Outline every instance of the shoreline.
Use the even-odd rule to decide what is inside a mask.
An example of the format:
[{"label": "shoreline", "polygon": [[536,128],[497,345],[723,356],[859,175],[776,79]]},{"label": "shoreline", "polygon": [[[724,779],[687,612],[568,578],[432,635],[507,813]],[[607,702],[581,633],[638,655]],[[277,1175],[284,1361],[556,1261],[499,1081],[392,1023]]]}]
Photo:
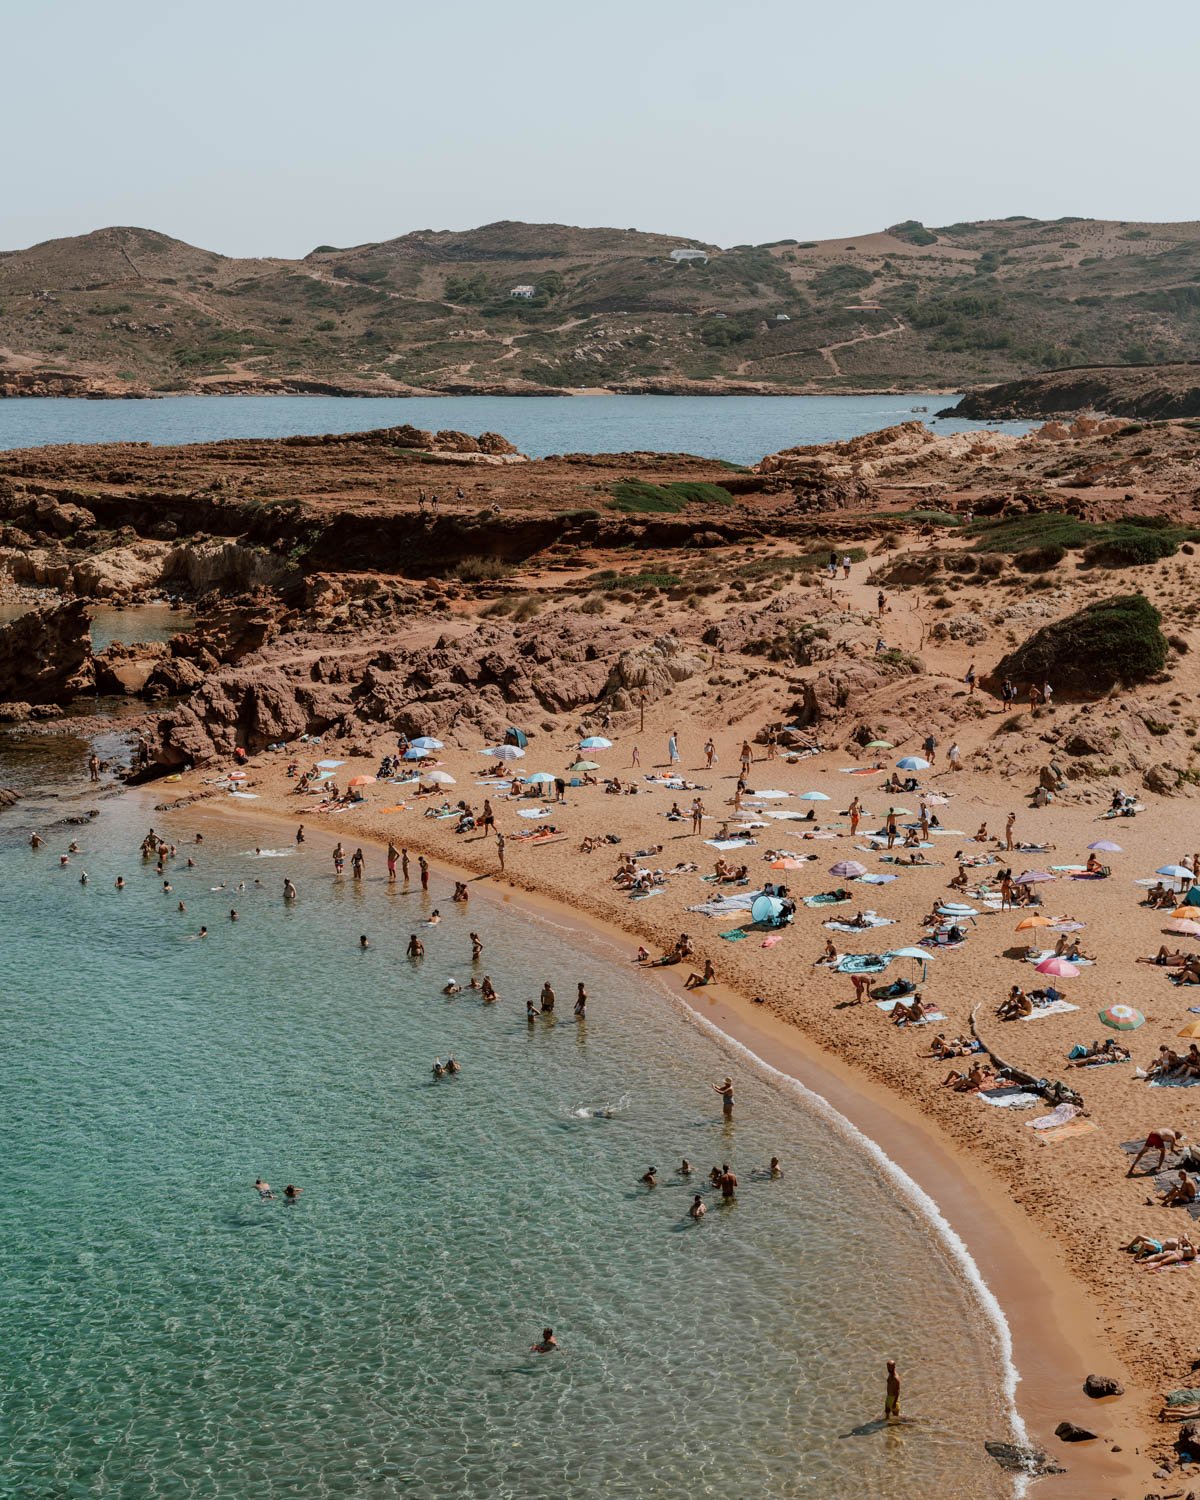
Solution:
[{"label": "shoreline", "polygon": [[[1116,1374],[1131,1392],[1132,1379],[1105,1339],[1084,1285],[1070,1272],[1059,1249],[1006,1194],[1004,1184],[939,1130],[935,1122],[808,1036],[799,1027],[768,1012],[725,983],[706,991],[710,1006],[702,1010],[695,992],[667,984],[664,970],[642,970],[681,1014],[815,1110],[849,1145],[874,1157],[929,1226],[991,1323],[1016,1442],[1029,1441],[1063,1463],[1066,1473],[1041,1479],[1037,1493],[1063,1500],[1095,1500],[1101,1486],[1117,1500],[1141,1500],[1145,1490],[1129,1463],[1146,1440],[1133,1407],[1093,1401],[1081,1389],[1089,1372]],[[498,906],[513,905],[567,930],[573,940],[625,962],[629,937],[651,937],[575,906],[568,897],[450,861],[435,845],[407,836],[407,848],[427,854],[449,878],[465,878]],[[251,825],[303,821],[287,809],[273,804],[254,809],[213,796],[178,808],[178,813]],[[346,830],[365,846],[384,850],[387,842],[368,826],[343,820],[337,827],[306,823],[306,842],[334,845]],[[1053,1439],[1053,1427],[1062,1420],[1104,1429],[1098,1442],[1064,1451]],[[1025,1494],[1032,1481],[1014,1475],[1014,1494]],[[990,1179],[986,1191],[978,1186],[981,1169]],[[174,816],[177,810],[160,802],[161,811]]]},{"label": "shoreline", "polygon": [[57,400],[115,402],[174,400],[179,398],[348,400],[439,400],[507,398],[515,400],[613,397],[690,398],[760,397],[764,399],[860,398],[866,396],[926,396],[939,398],[963,395],[956,388],[910,389],[888,386],[839,387],[835,390],[740,387],[734,384],[711,390],[627,390],[617,386],[544,388],[525,390],[498,388],[473,391],[416,388],[396,391],[343,389],[326,391],[257,389],[235,390],[179,390],[109,391],[102,389],[49,392],[0,391],[0,402],[23,402]]}]

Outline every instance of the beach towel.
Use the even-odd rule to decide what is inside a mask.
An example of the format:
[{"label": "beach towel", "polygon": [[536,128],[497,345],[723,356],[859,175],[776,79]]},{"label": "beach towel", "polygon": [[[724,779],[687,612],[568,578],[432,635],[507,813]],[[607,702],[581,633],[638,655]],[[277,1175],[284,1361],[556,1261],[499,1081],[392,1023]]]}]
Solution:
[{"label": "beach towel", "polygon": [[[921,1021],[904,1023],[921,1025],[929,1022],[946,1020],[945,1015],[936,1009],[927,1012]],[[885,1000],[878,1000],[874,1002],[876,1007],[887,1013],[892,1012],[900,1001],[897,997]]]},{"label": "beach towel", "polygon": [[823,893],[802,898],[803,904],[808,907],[833,906],[852,904],[850,897],[839,899],[827,894]]},{"label": "beach towel", "polygon": [[761,945],[764,948],[772,948],[783,940],[783,934],[775,934],[765,938]]},{"label": "beach towel", "polygon": [[257,800],[259,795],[254,793],[238,791],[231,791],[230,796],[251,800]]},{"label": "beach towel", "polygon": [[899,878],[896,874],[887,874],[869,873],[859,878],[862,883],[877,885],[887,884],[892,882]]},{"label": "beach towel", "polygon": [[346,763],[342,760],[330,759],[325,759],[317,762],[317,766],[322,769],[334,769],[340,767]]},{"label": "beach towel", "polygon": [[855,954],[842,956],[834,967],[834,972],[858,974],[882,972],[887,964],[887,959],[877,954]]},{"label": "beach towel", "polygon": [[750,838],[742,839],[712,840],[704,840],[705,844],[721,851],[725,851],[756,846],[757,840]]},{"label": "beach towel", "polygon": [[731,942],[741,940],[747,937],[747,931],[740,928],[718,934],[720,938]]},{"label": "beach towel", "polygon": [[750,910],[754,902],[762,894],[761,890],[726,896],[717,897],[696,905],[688,906],[687,911],[713,917],[722,917],[737,912]]},{"label": "beach towel", "polygon": [[1181,1078],[1156,1076],[1148,1080],[1148,1087],[1163,1087],[1184,1088],[1199,1084],[1200,1080],[1193,1077]]},{"label": "beach towel", "polygon": [[631,891],[629,897],[630,900],[642,900],[663,894],[663,888],[659,887],[643,891]]},{"label": "beach towel", "polygon": [[1068,1102],[1064,1102],[1055,1107],[1050,1113],[1027,1123],[1028,1127],[1041,1130],[1063,1125],[1075,1118],[1079,1111],[1079,1106]]},{"label": "beach towel", "polygon": [[1058,999],[1047,1005],[1036,1008],[1030,1015],[1019,1018],[1023,1021],[1032,1021],[1049,1015],[1073,1012],[1077,1011],[1079,1007],[1064,1000]]},{"label": "beach towel", "polygon": [[551,808],[535,808],[533,809],[522,809],[518,810],[518,815],[527,819],[541,819],[551,816]]},{"label": "beach towel", "polygon": [[850,768],[839,768],[842,774],[865,775],[883,774],[885,768],[881,767],[877,768],[873,767],[852,767]]},{"label": "beach towel", "polygon": [[889,925],[895,925],[895,919],[880,918],[872,913],[864,913],[867,925],[863,926],[833,920],[827,921],[823,924],[827,929],[851,934]]},{"label": "beach towel", "polygon": [[763,800],[778,800],[785,799],[790,796],[790,793],[777,789],[768,789],[766,790],[748,792],[744,794],[748,800],[760,799]]},{"label": "beach towel", "polygon": [[1018,1086],[1007,1086],[998,1088],[978,1091],[978,1098],[996,1107],[1021,1109],[1031,1107],[1041,1102],[1037,1095],[1026,1091]]},{"label": "beach towel", "polygon": [[[1075,1136],[1093,1132],[1097,1129],[1095,1122],[1089,1119],[1076,1117],[1060,1125],[1043,1129],[1039,1137],[1042,1142],[1055,1141]],[[1040,1124],[1039,1120],[1027,1123]]]},{"label": "beach towel", "polygon": [[381,808],[380,812],[387,815],[394,814],[409,810],[409,804],[398,804],[392,806]]}]

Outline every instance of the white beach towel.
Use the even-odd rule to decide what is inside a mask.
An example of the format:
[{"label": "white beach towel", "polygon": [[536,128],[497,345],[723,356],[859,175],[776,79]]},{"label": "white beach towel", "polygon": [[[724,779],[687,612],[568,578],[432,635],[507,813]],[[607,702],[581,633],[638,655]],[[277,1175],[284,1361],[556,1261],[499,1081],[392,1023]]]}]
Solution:
[{"label": "white beach towel", "polygon": [[551,808],[519,809],[518,815],[527,819],[541,819],[551,816]]},{"label": "white beach towel", "polygon": [[755,846],[757,842],[755,839],[745,838],[747,839],[704,840],[705,844],[721,851],[727,851],[742,848]]},{"label": "white beach towel", "polygon": [[1019,1018],[1024,1021],[1033,1021],[1051,1015],[1068,1013],[1077,1011],[1079,1007],[1064,1000],[1059,999],[1048,1005],[1035,1008],[1032,1014]]},{"label": "white beach towel", "polygon": [[1060,1104],[1048,1114],[1026,1123],[1029,1128],[1042,1129],[1049,1129],[1066,1123],[1075,1117],[1078,1112],[1078,1106],[1065,1102]]}]

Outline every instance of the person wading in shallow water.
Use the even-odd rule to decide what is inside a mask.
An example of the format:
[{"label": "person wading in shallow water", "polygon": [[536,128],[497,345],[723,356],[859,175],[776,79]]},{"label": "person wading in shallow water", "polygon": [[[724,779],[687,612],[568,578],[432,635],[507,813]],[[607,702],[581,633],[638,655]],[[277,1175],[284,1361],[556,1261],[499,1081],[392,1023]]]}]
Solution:
[{"label": "person wading in shallow water", "polygon": [[886,1364],[887,1374],[885,1395],[884,1418],[890,1422],[900,1419],[900,1380],[894,1360],[888,1360]]}]

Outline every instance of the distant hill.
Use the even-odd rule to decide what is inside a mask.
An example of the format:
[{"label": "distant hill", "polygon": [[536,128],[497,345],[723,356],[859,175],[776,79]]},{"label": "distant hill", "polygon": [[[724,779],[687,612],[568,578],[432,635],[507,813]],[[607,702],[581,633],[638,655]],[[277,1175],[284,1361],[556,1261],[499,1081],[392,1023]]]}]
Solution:
[{"label": "distant hill", "polygon": [[953,409],[955,415],[980,419],[1031,418],[1069,416],[1092,413],[1146,420],[1200,418],[1200,364],[1137,367],[1088,367],[1057,370],[968,392]]},{"label": "distant hill", "polygon": [[820,390],[954,388],[1017,378],[1052,366],[1166,363],[1200,359],[1200,223],[1150,224],[1067,218],[1049,222],[1018,218],[929,228],[914,220],[845,239],[720,248],[682,237],[629,230],[502,222],[463,232],[424,230],[370,245],[316,248],[303,259],[234,259],[139,228],[111,228],[0,254],[0,393],[65,388],[123,391],[289,387],[362,391],[612,388]]}]

